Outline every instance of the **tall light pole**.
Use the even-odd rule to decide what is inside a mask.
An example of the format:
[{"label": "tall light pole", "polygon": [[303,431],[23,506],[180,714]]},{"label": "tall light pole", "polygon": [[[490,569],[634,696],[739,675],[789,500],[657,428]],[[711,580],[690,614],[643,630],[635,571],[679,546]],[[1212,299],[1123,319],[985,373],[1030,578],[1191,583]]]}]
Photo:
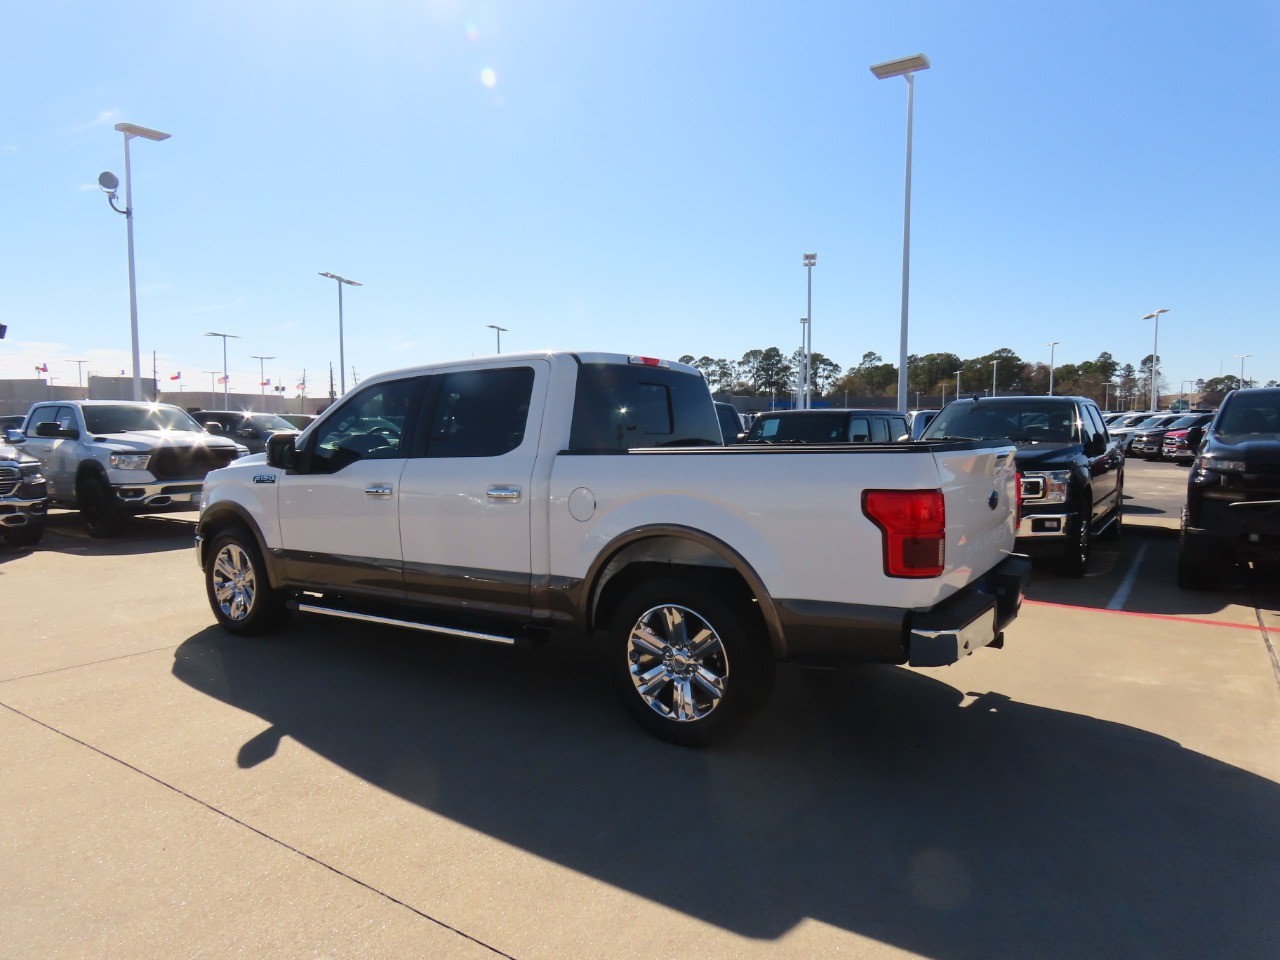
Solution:
[{"label": "tall light pole", "polygon": [[495,330],[497,341],[496,340],[497,353],[501,354],[501,332],[509,332],[508,329],[495,324],[488,324],[487,327],[491,329]]},{"label": "tall light pole", "polygon": [[808,410],[812,405],[812,270],[816,263],[817,253],[805,253],[803,257],[803,263],[807,273],[807,303],[805,332],[806,338],[804,357],[804,363],[805,385],[804,390],[805,400],[804,407]]},{"label": "tall light pole", "polygon": [[1045,344],[1051,346],[1051,359],[1049,369],[1049,385],[1048,394],[1053,397],[1054,391],[1054,363],[1055,349],[1060,341],[1053,341]]},{"label": "tall light pole", "polygon": [[267,356],[251,355],[251,357],[260,360],[260,393],[262,402],[263,412],[266,413],[265,396],[265,361],[269,359],[277,359],[273,356]]},{"label": "tall light pole", "polygon": [[991,361],[992,371],[992,381],[991,396],[996,397],[996,388],[998,364],[999,360],[998,358]]},{"label": "tall light pole", "polygon": [[956,399],[958,400],[960,396],[960,378],[962,371],[960,370],[955,371],[956,383]]},{"label": "tall light pole", "polygon": [[800,369],[797,375],[796,409],[807,409],[806,394],[806,386],[808,378],[807,362],[808,326],[809,321],[807,317],[800,317],[802,340],[800,347]]},{"label": "tall light pole", "polygon": [[348,279],[331,272],[319,272],[320,276],[338,281],[338,293],[339,335],[340,361],[340,380],[341,392],[345,395],[345,365],[343,319],[343,296],[342,289],[344,285],[359,286],[363,284],[352,280]]},{"label": "tall light pole", "polygon": [[130,140],[137,137],[155,141],[162,141],[170,138],[170,134],[128,123],[116,123],[114,129],[124,135],[125,187],[125,209],[118,208],[115,202],[119,179],[109,171],[101,173],[98,179],[100,187],[106,194],[112,209],[126,216],[128,274],[130,307],[132,367],[132,396],[135,401],[143,400],[141,385],[139,338],[137,308],[133,224],[133,207],[131,193],[131,177]]},{"label": "tall light pole", "polygon": [[222,338],[223,348],[223,374],[224,396],[224,409],[229,409],[229,377],[227,365],[227,338],[235,338],[240,339],[239,335],[234,335],[225,333],[211,332],[207,332],[203,335],[210,337],[218,337]]},{"label": "tall light pole", "polygon": [[874,76],[881,80],[899,76],[906,77],[908,92],[905,189],[901,309],[899,371],[897,409],[906,410],[907,391],[908,323],[911,192],[914,73],[931,67],[928,59],[923,53],[874,65],[869,68]]},{"label": "tall light pole", "polygon": [[1160,315],[1170,311],[1166,308],[1161,308],[1146,315],[1141,319],[1148,320],[1154,320],[1154,331],[1153,348],[1150,375],[1151,380],[1150,389],[1150,410],[1154,411],[1158,410],[1158,394],[1157,379],[1158,357],[1158,324]]},{"label": "tall light pole", "polygon": [[83,389],[83,379],[82,375],[83,365],[91,361],[84,359],[69,359],[64,362],[68,362],[77,364],[78,384],[78,389]]},{"label": "tall light pole", "polygon": [[1241,361],[1239,381],[1239,389],[1243,389],[1245,386],[1244,374],[1245,368],[1244,360],[1252,356],[1247,354],[1245,355],[1235,355],[1235,357]]}]

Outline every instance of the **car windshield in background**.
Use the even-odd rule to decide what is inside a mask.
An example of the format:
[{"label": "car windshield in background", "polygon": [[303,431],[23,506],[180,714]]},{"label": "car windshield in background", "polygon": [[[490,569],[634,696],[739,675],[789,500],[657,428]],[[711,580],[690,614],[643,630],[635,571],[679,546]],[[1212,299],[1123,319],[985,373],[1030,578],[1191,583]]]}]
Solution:
[{"label": "car windshield in background", "polygon": [[1280,394],[1265,396],[1238,396],[1232,400],[1223,413],[1216,429],[1219,434],[1280,434]]},{"label": "car windshield in background", "polygon": [[160,430],[176,430],[200,432],[203,428],[183,410],[165,405],[145,406],[123,405],[107,405],[103,406],[84,406],[83,412],[88,432],[96,434],[106,434],[133,431]]},{"label": "car windshield in background", "polygon": [[1009,439],[1015,442],[1073,442],[1077,438],[1073,404],[1054,401],[1046,402],[1030,399],[1021,404],[976,402],[970,403],[959,402],[946,406],[928,427],[923,439],[959,438],[978,439]]},{"label": "car windshield in background", "polygon": [[292,431],[297,428],[281,417],[269,414],[251,415],[246,418],[246,425],[250,425],[260,430],[273,432],[280,431]]}]

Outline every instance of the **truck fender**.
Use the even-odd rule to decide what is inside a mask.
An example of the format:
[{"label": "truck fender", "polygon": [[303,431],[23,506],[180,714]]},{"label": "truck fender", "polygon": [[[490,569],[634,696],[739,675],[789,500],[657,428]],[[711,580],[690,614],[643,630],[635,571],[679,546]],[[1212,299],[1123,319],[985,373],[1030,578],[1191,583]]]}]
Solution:
[{"label": "truck fender", "polygon": [[[642,548],[646,541],[679,540],[719,559],[720,563],[685,563],[675,558],[665,561],[671,564],[700,566],[733,571],[756,600],[758,609],[767,631],[770,645],[777,659],[786,659],[785,640],[777,610],[762,579],[746,560],[732,547],[720,539],[695,528],[676,524],[648,524],[629,529],[614,537],[600,552],[587,571],[583,617],[588,629],[598,628],[608,615],[601,616],[600,605],[608,586],[629,565],[644,562],[664,562],[662,556],[644,555]],[[634,560],[623,559],[629,551],[637,553]],[[623,562],[623,569],[614,568],[617,562]]]},{"label": "truck fender", "polygon": [[206,553],[209,543],[220,533],[229,527],[238,526],[245,528],[255,539],[266,566],[271,587],[280,589],[283,579],[277,556],[268,546],[258,521],[240,504],[233,501],[220,501],[208,507],[200,516],[197,526],[200,568],[204,569],[207,558]]}]

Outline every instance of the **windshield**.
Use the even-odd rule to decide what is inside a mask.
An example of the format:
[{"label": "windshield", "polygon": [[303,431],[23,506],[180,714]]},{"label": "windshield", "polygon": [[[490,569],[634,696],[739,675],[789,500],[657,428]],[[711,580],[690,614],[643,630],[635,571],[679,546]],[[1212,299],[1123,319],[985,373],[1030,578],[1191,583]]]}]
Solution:
[{"label": "windshield", "polygon": [[102,406],[84,406],[83,413],[87,429],[90,433],[103,434],[150,430],[175,430],[200,432],[203,428],[184,411],[171,405],[157,404],[148,406],[123,404]]},{"label": "windshield", "polygon": [[848,418],[844,413],[825,414],[815,413],[802,416],[763,416],[757,419],[748,434],[747,440],[766,440],[775,442],[825,443],[842,441],[848,439],[845,429]]},{"label": "windshield", "polygon": [[1236,395],[1222,413],[1216,428],[1219,434],[1280,434],[1280,392],[1274,394]]},{"label": "windshield", "polygon": [[1079,436],[1073,405],[1060,402],[1030,399],[1023,403],[958,402],[947,406],[930,424],[923,439],[959,438],[980,439],[1010,439],[1016,442],[1074,442]]},{"label": "windshield", "polygon": [[247,423],[260,430],[273,432],[280,431],[291,431],[296,428],[281,417],[269,414],[248,416]]}]

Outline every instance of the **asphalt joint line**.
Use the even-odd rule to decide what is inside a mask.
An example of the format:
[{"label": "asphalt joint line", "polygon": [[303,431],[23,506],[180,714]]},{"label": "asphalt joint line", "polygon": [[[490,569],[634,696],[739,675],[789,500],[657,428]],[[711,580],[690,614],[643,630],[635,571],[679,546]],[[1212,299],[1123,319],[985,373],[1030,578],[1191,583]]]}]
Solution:
[{"label": "asphalt joint line", "polygon": [[506,960],[517,960],[513,956],[485,942],[338,868],[274,836],[122,759],[24,712],[16,707],[0,701],[1,707],[22,718],[129,770],[182,797],[276,845],[328,871],[421,918]]}]

